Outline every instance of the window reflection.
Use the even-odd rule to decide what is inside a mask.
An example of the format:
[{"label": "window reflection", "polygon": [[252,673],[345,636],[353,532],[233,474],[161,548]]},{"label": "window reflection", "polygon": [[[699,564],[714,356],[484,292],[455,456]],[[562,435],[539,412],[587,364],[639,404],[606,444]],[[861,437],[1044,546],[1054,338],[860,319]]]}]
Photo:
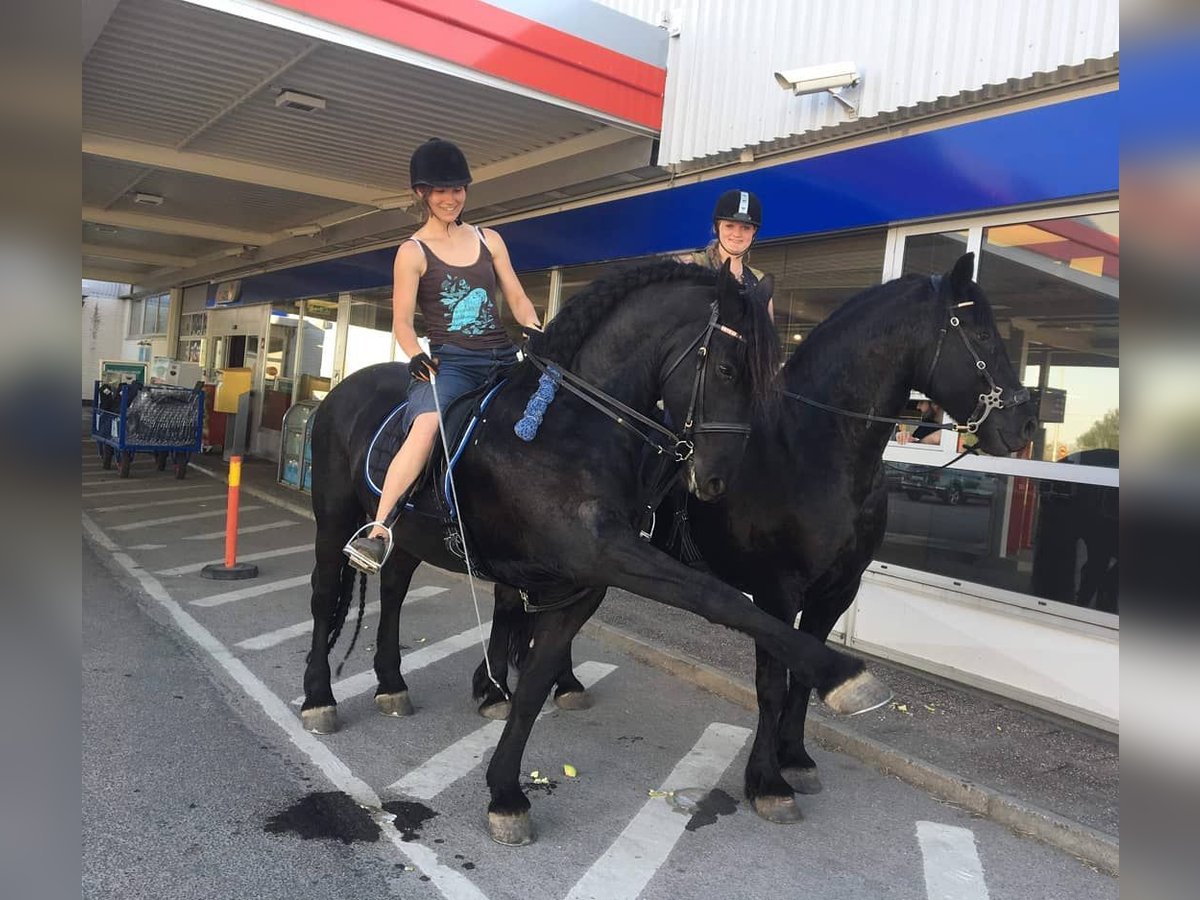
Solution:
[{"label": "window reflection", "polygon": [[881,561],[1099,611],[1118,614],[1117,488],[889,462],[884,465],[889,505],[886,539],[875,557]]},{"label": "window reflection", "polygon": [[[978,280],[1011,334],[1010,351],[1039,405],[1041,426],[1032,451],[1032,459],[1058,462],[1076,453],[1094,449],[1119,450],[1119,220],[1117,212],[1093,216],[1042,220],[984,229]],[[1095,458],[1117,461],[1115,453]]]}]

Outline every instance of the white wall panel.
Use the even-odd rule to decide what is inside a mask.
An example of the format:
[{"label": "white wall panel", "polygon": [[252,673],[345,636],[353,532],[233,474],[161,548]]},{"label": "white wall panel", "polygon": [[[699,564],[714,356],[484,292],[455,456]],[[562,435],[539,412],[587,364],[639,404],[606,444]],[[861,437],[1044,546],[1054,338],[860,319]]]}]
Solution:
[{"label": "white wall panel", "polygon": [[607,6],[656,25],[668,19],[680,34],[670,40],[666,97],[659,163],[667,166],[836,126],[847,121],[848,113],[826,94],[795,97],[776,86],[774,71],[853,59],[863,76],[859,109],[860,120],[1059,69],[1110,58],[1118,52],[1119,0],[723,0],[597,0]]}]

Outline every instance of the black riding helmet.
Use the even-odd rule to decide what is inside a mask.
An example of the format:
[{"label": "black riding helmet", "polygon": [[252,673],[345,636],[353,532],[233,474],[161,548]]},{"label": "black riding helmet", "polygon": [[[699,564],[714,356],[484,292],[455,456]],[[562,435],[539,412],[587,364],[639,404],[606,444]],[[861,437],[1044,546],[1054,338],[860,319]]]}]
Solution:
[{"label": "black riding helmet", "polygon": [[726,220],[740,222],[760,227],[762,219],[762,211],[761,204],[756,195],[748,191],[730,190],[723,193],[718,199],[713,211],[713,223],[715,228],[720,220]]},{"label": "black riding helmet", "polygon": [[430,138],[413,152],[410,162],[410,184],[414,187],[421,185],[437,188],[444,188],[464,186],[471,183],[472,178],[465,155],[454,143],[438,138]]}]

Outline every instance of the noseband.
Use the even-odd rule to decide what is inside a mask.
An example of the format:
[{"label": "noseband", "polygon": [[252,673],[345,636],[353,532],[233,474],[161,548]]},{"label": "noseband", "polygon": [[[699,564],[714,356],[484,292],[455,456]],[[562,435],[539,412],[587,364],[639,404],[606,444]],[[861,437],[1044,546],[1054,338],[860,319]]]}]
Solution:
[{"label": "noseband", "polygon": [[[948,324],[940,329],[934,354],[925,381],[925,393],[930,396],[932,381],[941,353],[946,334],[952,330],[958,335],[967,351],[974,361],[976,368],[988,386],[987,392],[979,394],[977,405],[964,424],[954,426],[955,432],[975,434],[994,409],[1012,408],[1030,401],[1029,389],[1023,387],[1012,392],[1012,398],[1007,401],[1003,400],[1003,389],[997,385],[984,361],[962,327],[960,319],[951,309]],[[940,290],[942,275],[932,275],[929,280],[936,295]],[[954,309],[973,306],[976,301],[968,300],[955,304]]]}]

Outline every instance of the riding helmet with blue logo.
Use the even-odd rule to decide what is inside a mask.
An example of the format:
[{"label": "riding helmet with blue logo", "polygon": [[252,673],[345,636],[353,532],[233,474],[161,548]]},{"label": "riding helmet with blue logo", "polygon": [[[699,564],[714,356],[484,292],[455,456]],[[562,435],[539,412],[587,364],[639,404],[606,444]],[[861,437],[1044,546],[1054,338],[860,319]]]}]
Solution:
[{"label": "riding helmet with blue logo", "polygon": [[718,221],[725,220],[745,223],[757,227],[761,226],[762,216],[761,204],[756,195],[748,191],[730,190],[723,193],[718,199],[714,208],[713,215],[714,228]]},{"label": "riding helmet with blue logo", "polygon": [[472,178],[466,158],[462,151],[454,143],[438,138],[430,138],[413,152],[410,162],[410,184],[414,187],[421,185],[437,188],[457,187],[471,184]]}]

